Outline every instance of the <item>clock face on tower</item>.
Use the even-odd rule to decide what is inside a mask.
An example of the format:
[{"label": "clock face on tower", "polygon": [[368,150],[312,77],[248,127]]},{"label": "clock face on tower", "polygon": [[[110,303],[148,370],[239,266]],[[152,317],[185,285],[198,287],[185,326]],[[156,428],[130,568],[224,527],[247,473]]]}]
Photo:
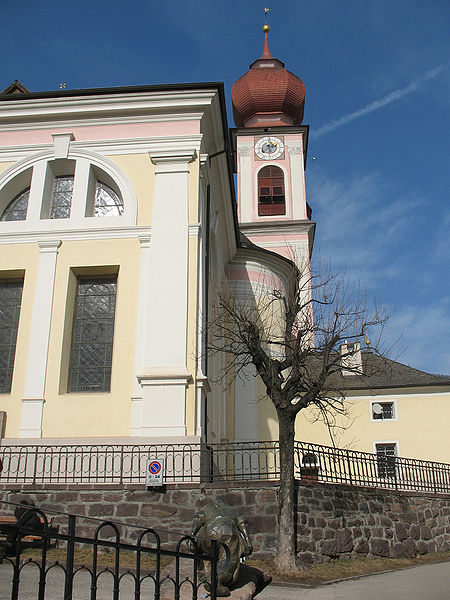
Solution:
[{"label": "clock face on tower", "polygon": [[283,155],[284,151],[284,143],[280,138],[272,136],[265,136],[258,139],[256,142],[254,147],[256,156],[261,159],[275,159],[279,158]]}]

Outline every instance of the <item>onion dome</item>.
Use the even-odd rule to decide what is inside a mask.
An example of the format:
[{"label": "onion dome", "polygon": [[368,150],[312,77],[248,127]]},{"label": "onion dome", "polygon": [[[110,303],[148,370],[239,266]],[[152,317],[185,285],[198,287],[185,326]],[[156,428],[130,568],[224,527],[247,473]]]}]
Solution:
[{"label": "onion dome", "polygon": [[271,126],[300,125],[303,119],[305,92],[305,87],[303,81],[285,68],[284,63],[272,57],[269,49],[268,38],[269,27],[266,23],[263,28],[265,37],[263,55],[250,65],[250,70],[234,83],[231,94],[232,98],[234,120],[237,127],[252,127]]}]

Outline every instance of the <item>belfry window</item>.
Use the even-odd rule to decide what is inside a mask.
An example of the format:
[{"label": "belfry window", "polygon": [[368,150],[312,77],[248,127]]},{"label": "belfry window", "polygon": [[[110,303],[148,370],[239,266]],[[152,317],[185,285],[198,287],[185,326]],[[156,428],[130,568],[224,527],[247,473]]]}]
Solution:
[{"label": "belfry window", "polygon": [[261,169],[258,174],[258,216],[273,216],[286,214],[285,194],[284,175],[282,169],[276,166],[269,165]]},{"label": "belfry window", "polygon": [[18,221],[25,220],[27,215],[29,195],[30,193],[30,188],[27,188],[15,197],[6,208],[2,215],[0,220],[5,221]]}]

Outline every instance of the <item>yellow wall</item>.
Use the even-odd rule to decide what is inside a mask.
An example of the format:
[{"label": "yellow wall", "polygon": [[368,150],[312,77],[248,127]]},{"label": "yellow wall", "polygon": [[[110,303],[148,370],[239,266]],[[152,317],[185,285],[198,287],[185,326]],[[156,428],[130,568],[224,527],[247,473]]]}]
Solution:
[{"label": "yellow wall", "polygon": [[137,225],[147,225],[151,224],[153,207],[153,203],[155,179],[155,166],[151,161],[149,154],[132,154],[128,155],[116,155],[107,157],[120,166],[130,180],[134,188],[137,199]]},{"label": "yellow wall", "polygon": [[0,174],[15,163],[9,162],[0,162]]},{"label": "yellow wall", "polygon": [[20,271],[25,272],[20,317],[17,338],[15,359],[11,394],[0,394],[0,410],[6,411],[7,415],[5,437],[17,437],[20,428],[22,401],[24,393],[25,376],[27,364],[28,350],[28,342],[36,281],[37,267],[39,259],[39,248],[37,244],[19,244],[15,245],[0,245],[1,261],[0,279],[13,277],[16,278]]},{"label": "yellow wall", "polygon": [[[337,427],[333,433],[336,446],[367,452],[374,452],[374,442],[397,442],[400,456],[450,463],[450,391],[443,393],[435,393],[432,388],[423,388],[419,391],[397,390],[388,394],[351,398],[347,400],[347,415],[336,418]],[[317,420],[317,412],[310,408],[299,412],[296,423],[296,440],[326,445],[332,445],[328,429],[322,420]],[[278,438],[278,428],[276,412],[271,401],[264,397],[264,389],[260,379],[258,390],[261,399],[258,404],[259,438],[263,440]],[[396,401],[396,419],[387,421],[371,421],[371,403]]]},{"label": "yellow wall", "polygon": [[[78,242],[63,242],[58,253],[50,338],[43,421],[43,437],[63,437],[124,436],[129,435],[131,420],[131,398],[133,390],[137,296],[139,269],[139,242],[134,239],[100,240]],[[67,387],[68,359],[70,355],[71,333],[71,316],[73,312],[74,274],[104,274],[108,264],[112,271],[118,272],[111,389],[111,393],[67,393]],[[65,358],[61,366],[61,353]]]}]

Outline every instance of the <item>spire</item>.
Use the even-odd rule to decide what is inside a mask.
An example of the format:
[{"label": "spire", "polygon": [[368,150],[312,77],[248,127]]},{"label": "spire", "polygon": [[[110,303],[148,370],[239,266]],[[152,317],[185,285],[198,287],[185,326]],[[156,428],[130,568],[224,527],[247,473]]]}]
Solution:
[{"label": "spire", "polygon": [[271,54],[269,49],[268,38],[268,34],[270,31],[270,27],[267,22],[267,14],[269,10],[270,9],[266,7],[265,9],[264,7],[265,17],[265,23],[262,29],[263,29],[264,35],[265,36],[263,53],[261,57],[261,59],[269,59],[273,58]]},{"label": "spire", "polygon": [[302,121],[305,95],[305,87],[302,80],[287,70],[283,62],[272,56],[269,49],[268,38],[270,28],[267,22],[267,14],[269,9],[265,8],[265,22],[262,29],[265,37],[263,55],[251,64],[249,70],[234,83],[231,94],[232,96],[234,120],[237,127],[250,127],[300,125]]}]

